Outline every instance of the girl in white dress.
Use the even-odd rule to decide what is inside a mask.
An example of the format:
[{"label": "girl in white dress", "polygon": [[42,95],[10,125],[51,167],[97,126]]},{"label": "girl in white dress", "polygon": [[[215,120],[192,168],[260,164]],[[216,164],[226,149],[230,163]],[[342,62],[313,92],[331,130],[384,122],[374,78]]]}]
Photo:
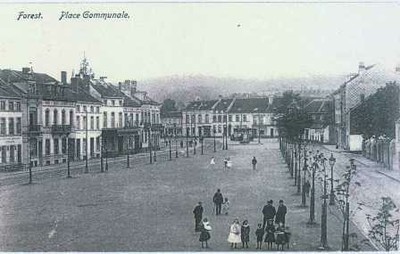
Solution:
[{"label": "girl in white dress", "polygon": [[235,219],[233,223],[230,227],[230,232],[227,240],[228,240],[229,243],[231,243],[231,248],[237,248],[237,244],[240,243],[241,243],[241,227],[238,219]]}]

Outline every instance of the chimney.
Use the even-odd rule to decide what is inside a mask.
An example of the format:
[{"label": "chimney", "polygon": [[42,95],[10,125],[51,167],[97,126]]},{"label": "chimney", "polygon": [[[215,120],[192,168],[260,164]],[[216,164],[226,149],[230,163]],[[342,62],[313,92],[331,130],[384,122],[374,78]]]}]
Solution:
[{"label": "chimney", "polygon": [[122,89],[122,82],[118,82],[118,87],[120,92]]},{"label": "chimney", "polygon": [[132,95],[136,94],[137,90],[137,81],[133,80],[132,79],[131,85],[132,83],[131,90],[131,95]]},{"label": "chimney", "polygon": [[79,78],[75,76],[76,77],[71,77],[71,85],[72,89],[76,91],[78,86]]},{"label": "chimney", "polygon": [[29,74],[31,69],[28,67],[23,67],[22,69],[22,73],[25,74]]},{"label": "chimney", "polygon": [[67,84],[67,72],[65,71],[61,71],[61,81],[63,84]]}]

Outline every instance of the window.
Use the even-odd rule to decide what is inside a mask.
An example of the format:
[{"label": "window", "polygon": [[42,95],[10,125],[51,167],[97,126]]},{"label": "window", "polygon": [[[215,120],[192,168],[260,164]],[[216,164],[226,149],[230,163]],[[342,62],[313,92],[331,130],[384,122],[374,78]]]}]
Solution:
[{"label": "window", "polygon": [[54,154],[59,154],[59,139],[54,139]]},{"label": "window", "polygon": [[121,99],[119,102],[120,107],[121,106],[123,105],[123,101]]},{"label": "window", "polygon": [[240,122],[240,118],[239,115],[236,115],[235,118],[236,118],[236,122]]},{"label": "window", "polygon": [[213,115],[213,121],[214,123],[217,122],[217,116]]},{"label": "window", "polygon": [[69,114],[69,118],[70,122],[68,123],[72,126],[71,127],[74,125],[73,122],[74,117],[73,116],[73,111],[71,110]]},{"label": "window", "polygon": [[80,112],[81,108],[81,106],[79,105],[77,105],[77,112]]},{"label": "window", "polygon": [[2,157],[1,163],[6,163],[6,148],[7,148],[6,146],[2,146],[1,149],[1,159]]},{"label": "window", "polygon": [[87,112],[87,106],[83,106],[83,112]]},{"label": "window", "polygon": [[87,120],[86,116],[84,116],[82,117],[83,123],[83,129],[86,130],[87,128]]},{"label": "window", "polygon": [[53,125],[57,125],[58,121],[58,113],[57,109],[55,109],[53,115],[54,113],[53,121]]},{"label": "window", "polygon": [[9,109],[7,110],[11,111],[14,111],[14,102],[10,101],[9,104]]},{"label": "window", "polygon": [[115,114],[113,111],[111,114],[111,128],[115,128]]},{"label": "window", "polygon": [[15,161],[15,145],[10,145],[10,149],[9,158],[10,160],[9,161],[10,163],[14,163]]},{"label": "window", "polygon": [[68,139],[64,138],[62,140],[62,154],[66,154],[67,152],[67,140]]},{"label": "window", "polygon": [[100,119],[97,115],[96,120],[96,129],[100,129]]},{"label": "window", "polygon": [[229,115],[228,119],[230,123],[231,121],[232,123],[232,115]]},{"label": "window", "polygon": [[101,148],[100,143],[100,137],[96,137],[96,151],[100,151],[100,146]]},{"label": "window", "polygon": [[199,114],[198,117],[198,123],[202,123],[202,115]]},{"label": "window", "polygon": [[13,118],[9,118],[9,133],[10,135],[14,135],[14,120]]},{"label": "window", "polygon": [[66,124],[66,117],[65,110],[62,110],[61,115],[61,124],[64,125]]},{"label": "window", "polygon": [[186,123],[190,123],[190,119],[188,114],[186,114]]},{"label": "window", "polygon": [[4,105],[6,105],[5,101],[0,101],[0,108],[1,110],[5,110],[6,106]]},{"label": "window", "polygon": [[247,122],[247,115],[243,115],[243,121],[246,122]]},{"label": "window", "polygon": [[111,100],[112,107],[113,106],[115,106],[115,100]]},{"label": "window", "polygon": [[46,139],[45,142],[45,155],[50,155],[50,139]]},{"label": "window", "polygon": [[0,121],[0,134],[5,135],[6,133],[6,118],[1,118]]},{"label": "window", "polygon": [[209,116],[207,113],[205,116],[205,123],[207,123],[208,125],[209,121]]},{"label": "window", "polygon": [[21,134],[21,119],[19,116],[16,120],[16,134]]},{"label": "window", "polygon": [[139,113],[136,113],[136,120],[135,118],[136,122],[136,126],[140,125],[139,124]]},{"label": "window", "polygon": [[219,123],[222,122],[222,116],[220,115],[218,115],[218,121]]},{"label": "window", "polygon": [[107,112],[103,112],[103,128],[107,128]]},{"label": "window", "polygon": [[225,114],[223,117],[223,122],[226,122],[227,120],[227,116]]},{"label": "window", "polygon": [[48,127],[50,123],[50,113],[49,109],[46,109],[45,114],[45,126]]},{"label": "window", "polygon": [[90,129],[93,130],[94,128],[94,116],[91,116],[90,121]]},{"label": "window", "polygon": [[78,130],[81,129],[80,116],[76,116],[76,127]]},{"label": "window", "polygon": [[93,113],[94,113],[94,107],[92,105],[90,108],[90,112]]},{"label": "window", "polygon": [[16,102],[15,107],[16,105],[16,111],[21,111],[21,103],[20,102]]},{"label": "window", "polygon": [[221,133],[222,131],[221,125],[218,125],[218,133]]},{"label": "window", "polygon": [[100,113],[100,107],[98,105],[96,108],[96,113]]},{"label": "window", "polygon": [[119,114],[119,126],[117,127],[123,127],[123,115],[121,111]]}]

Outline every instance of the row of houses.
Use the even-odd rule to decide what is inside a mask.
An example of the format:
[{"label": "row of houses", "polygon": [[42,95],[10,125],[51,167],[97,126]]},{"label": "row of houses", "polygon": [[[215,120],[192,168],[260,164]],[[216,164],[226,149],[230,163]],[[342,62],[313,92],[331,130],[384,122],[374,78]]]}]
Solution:
[{"label": "row of houses", "polygon": [[32,68],[24,68],[20,71],[14,70],[0,70],[0,132],[1,168],[12,169],[26,165],[39,166],[62,163],[68,160],[78,160],[98,158],[102,155],[111,156],[122,154],[139,152],[150,147],[158,149],[161,133],[160,104],[148,97],[146,92],[138,91],[136,81],[129,80],[115,85],[106,81],[103,77],[97,79],[89,69],[87,60],[84,59],[78,74],[72,76],[68,83],[66,72],[62,72],[60,81],[46,74],[33,72]]}]

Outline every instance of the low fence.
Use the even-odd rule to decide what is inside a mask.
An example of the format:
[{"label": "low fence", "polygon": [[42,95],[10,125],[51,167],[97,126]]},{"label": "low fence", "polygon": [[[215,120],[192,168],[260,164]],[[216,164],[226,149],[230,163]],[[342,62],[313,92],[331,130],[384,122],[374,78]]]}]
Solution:
[{"label": "low fence", "polygon": [[376,139],[369,139],[364,141],[363,144],[363,156],[364,156],[369,159],[383,164],[383,166],[389,169],[393,169],[393,165],[395,150],[394,140],[392,140],[385,138],[381,138]]}]

